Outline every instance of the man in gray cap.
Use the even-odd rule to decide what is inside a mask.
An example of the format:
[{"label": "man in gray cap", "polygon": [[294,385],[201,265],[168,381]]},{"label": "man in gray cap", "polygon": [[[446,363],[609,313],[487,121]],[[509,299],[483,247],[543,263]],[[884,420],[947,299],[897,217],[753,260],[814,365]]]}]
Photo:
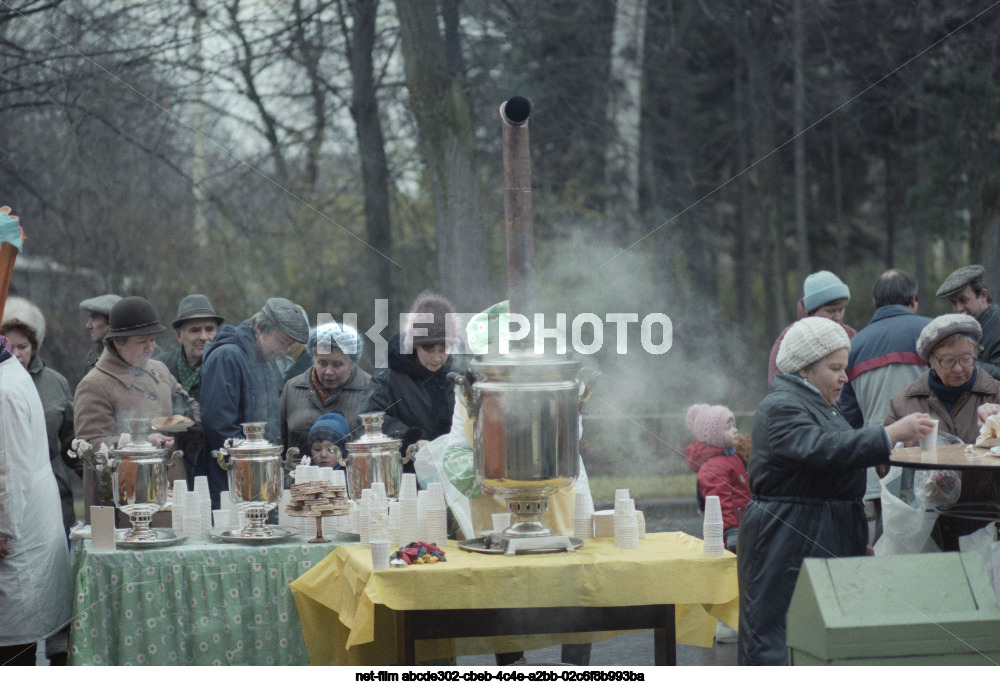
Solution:
[{"label": "man in gray cap", "polygon": [[111,308],[122,299],[118,294],[104,294],[79,302],[80,309],[88,315],[86,327],[89,333],[92,345],[86,357],[84,373],[89,372],[96,364],[104,349],[103,340],[109,326],[109,319]]},{"label": "man in gray cap", "polygon": [[172,324],[180,348],[159,354],[154,359],[163,362],[188,393],[195,400],[199,400],[203,356],[206,346],[215,338],[219,328],[226,319],[217,314],[206,296],[201,294],[191,294],[182,299],[178,307],[177,315]]},{"label": "man in gray cap", "polygon": [[954,313],[966,314],[976,319],[982,328],[982,336],[980,343],[983,349],[979,357],[978,366],[1000,381],[1000,307],[993,302],[984,279],[985,269],[982,265],[969,265],[958,269],[948,276],[939,288],[936,294],[937,298],[947,298],[950,302]]},{"label": "man in gray cap", "polygon": [[[241,424],[247,422],[267,422],[264,438],[273,444],[280,441],[279,390],[271,362],[285,354],[294,342],[307,343],[309,331],[307,321],[301,307],[284,298],[271,298],[251,319],[244,321],[237,327],[228,324],[223,326],[216,337],[204,350],[200,394],[207,450],[218,450],[228,438],[243,438]],[[219,507],[220,492],[229,488],[225,472],[212,460],[201,460],[197,475],[207,475],[213,508]]]}]

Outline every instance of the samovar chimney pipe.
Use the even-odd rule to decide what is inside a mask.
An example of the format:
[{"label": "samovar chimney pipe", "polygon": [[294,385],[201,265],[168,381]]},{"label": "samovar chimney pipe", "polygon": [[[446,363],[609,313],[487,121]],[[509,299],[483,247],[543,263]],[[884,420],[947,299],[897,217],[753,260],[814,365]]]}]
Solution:
[{"label": "samovar chimney pipe", "polygon": [[531,185],[531,172],[528,121],[531,109],[530,101],[521,96],[514,96],[500,105],[500,114],[503,126],[504,206],[507,243],[508,279],[508,294],[511,312],[531,317],[535,311],[534,290],[534,251]]}]

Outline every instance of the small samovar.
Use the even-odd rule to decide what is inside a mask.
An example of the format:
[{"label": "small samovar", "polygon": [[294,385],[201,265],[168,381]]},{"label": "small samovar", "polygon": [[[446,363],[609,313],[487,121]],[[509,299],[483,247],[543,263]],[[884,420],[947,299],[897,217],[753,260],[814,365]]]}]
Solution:
[{"label": "small samovar", "polygon": [[241,424],[246,439],[228,439],[223,447],[212,452],[220,467],[228,472],[229,495],[237,511],[246,515],[247,523],[240,533],[240,538],[267,538],[276,537],[275,533],[265,525],[270,512],[278,506],[283,490],[284,473],[293,469],[300,450],[290,446],[282,460],[282,446],[270,443],[264,437],[266,422],[252,422]]},{"label": "small samovar", "polygon": [[126,445],[109,449],[114,505],[129,517],[133,527],[120,538],[126,542],[150,542],[158,539],[157,532],[149,527],[153,515],[165,506],[169,488],[168,471],[183,454],[179,449],[168,456],[169,450],[154,445],[146,439],[151,430],[151,418],[133,419],[129,422],[130,440]]},{"label": "small samovar", "polygon": [[338,462],[346,471],[349,498],[358,503],[361,499],[362,491],[370,488],[372,483],[380,482],[384,483],[387,498],[394,499],[398,497],[404,464],[411,461],[416,451],[416,445],[410,445],[405,455],[400,454],[401,440],[392,438],[383,433],[381,429],[385,412],[359,414],[366,433],[356,441],[347,444],[348,457],[338,456]]}]

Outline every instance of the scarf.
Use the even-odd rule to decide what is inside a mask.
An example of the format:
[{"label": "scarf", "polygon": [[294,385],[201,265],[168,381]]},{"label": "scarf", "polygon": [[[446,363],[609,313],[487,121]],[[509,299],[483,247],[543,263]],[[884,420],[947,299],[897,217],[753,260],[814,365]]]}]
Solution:
[{"label": "scarf", "polygon": [[966,392],[971,391],[977,377],[978,371],[978,367],[974,367],[973,372],[969,380],[961,386],[957,387],[950,387],[945,385],[936,374],[932,368],[929,372],[929,384],[932,391],[943,403],[949,414],[950,414],[959,398]]},{"label": "scarf", "polygon": [[178,350],[178,380],[186,392],[193,397],[199,397],[200,384],[201,365],[192,368],[187,361],[182,348]]}]

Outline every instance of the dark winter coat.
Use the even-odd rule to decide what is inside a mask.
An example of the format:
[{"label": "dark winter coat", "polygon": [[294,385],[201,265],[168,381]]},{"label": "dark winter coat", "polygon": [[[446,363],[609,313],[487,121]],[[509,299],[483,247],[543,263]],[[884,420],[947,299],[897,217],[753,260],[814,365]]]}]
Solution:
[{"label": "dark winter coat", "polygon": [[[76,465],[68,459],[67,452],[74,437],[73,422],[73,398],[67,379],[60,373],[45,365],[36,353],[28,364],[27,369],[38,393],[44,410],[50,460],[57,484],[62,505],[63,521],[67,530],[72,526],[76,518],[74,508],[71,475]],[[83,475],[81,469],[78,475]]]},{"label": "dark winter coat", "polygon": [[[279,394],[273,367],[261,356],[254,332],[247,320],[236,327],[224,325],[212,342],[207,345],[204,353],[200,394],[207,451],[220,449],[227,438],[240,438],[244,435],[240,424],[248,422],[267,422],[264,439],[276,444],[280,442]],[[205,459],[199,466],[199,475],[207,475],[213,508],[219,508],[219,493],[228,489],[228,476],[213,459]]]},{"label": "dark winter coat", "polygon": [[[453,370],[453,357],[449,357],[445,364],[433,374],[417,361],[415,352],[408,355],[399,352],[399,335],[388,341],[388,368],[378,369],[373,375],[361,413],[382,412],[386,414],[382,428],[383,432],[391,437],[402,440],[402,451],[419,440],[431,440],[450,432],[455,396],[453,385],[447,380],[447,374]],[[403,469],[412,473],[414,463],[408,462]]]},{"label": "dark winter coat", "polygon": [[996,379],[1000,379],[1000,306],[996,303],[991,303],[989,307],[981,313],[977,319],[982,329],[982,337],[980,341],[983,349],[979,357],[979,366]]},{"label": "dark winter coat", "polygon": [[779,374],[772,382],[770,391],[756,410],[752,434],[752,450],[748,467],[753,498],[740,523],[738,565],[740,593],[739,665],[783,665],[787,663],[785,617],[804,557],[834,557],[864,555],[867,543],[867,526],[861,498],[865,489],[865,467],[887,463],[891,447],[887,433],[881,426],[853,430],[836,407],[828,405],[817,390],[797,376]]}]

